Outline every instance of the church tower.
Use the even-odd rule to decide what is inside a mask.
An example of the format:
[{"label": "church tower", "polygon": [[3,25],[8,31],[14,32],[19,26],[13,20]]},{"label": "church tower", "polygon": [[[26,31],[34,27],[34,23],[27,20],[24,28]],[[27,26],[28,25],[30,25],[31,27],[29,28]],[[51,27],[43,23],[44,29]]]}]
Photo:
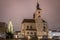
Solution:
[{"label": "church tower", "polygon": [[37,1],[36,11],[33,15],[33,19],[34,19],[36,23],[37,35],[37,36],[41,38],[41,37],[45,36],[44,37],[48,35],[48,31],[47,22],[46,21],[42,19],[40,14],[42,10],[39,6],[39,4],[38,0]]},{"label": "church tower", "polygon": [[24,19],[22,22],[22,24],[21,33],[25,36],[29,38],[29,35],[31,37],[32,35],[32,37],[36,35],[37,35],[38,39],[43,38],[43,37],[46,38],[48,34],[48,29],[47,22],[41,18],[41,13],[42,9],[40,7],[38,0],[37,1],[36,10],[34,14],[33,15],[33,19]]},{"label": "church tower", "polygon": [[34,19],[38,19],[41,18],[40,14],[42,9],[39,7],[39,5],[38,0],[37,1],[36,11],[33,16]]}]

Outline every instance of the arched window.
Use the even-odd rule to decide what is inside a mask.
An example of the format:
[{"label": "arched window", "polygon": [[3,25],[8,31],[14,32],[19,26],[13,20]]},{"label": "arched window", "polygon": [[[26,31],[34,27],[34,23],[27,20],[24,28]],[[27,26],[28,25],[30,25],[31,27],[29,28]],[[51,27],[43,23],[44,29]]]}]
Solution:
[{"label": "arched window", "polygon": [[36,35],[36,32],[34,32],[34,35]]},{"label": "arched window", "polygon": [[29,26],[27,26],[27,29],[29,29]]},{"label": "arched window", "polygon": [[32,29],[32,26],[30,26],[30,29]]},{"label": "arched window", "polygon": [[44,25],[43,28],[44,33],[46,30],[44,29],[46,29]]},{"label": "arched window", "polygon": [[26,33],[29,34],[29,32]]}]

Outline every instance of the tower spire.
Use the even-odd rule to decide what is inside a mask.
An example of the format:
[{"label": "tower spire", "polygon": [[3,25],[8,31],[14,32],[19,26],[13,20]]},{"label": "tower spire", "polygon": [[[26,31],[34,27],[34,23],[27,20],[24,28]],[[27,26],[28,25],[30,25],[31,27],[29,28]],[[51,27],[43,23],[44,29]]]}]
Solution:
[{"label": "tower spire", "polygon": [[41,10],[39,6],[39,4],[38,0],[37,0],[37,4],[36,9]]}]

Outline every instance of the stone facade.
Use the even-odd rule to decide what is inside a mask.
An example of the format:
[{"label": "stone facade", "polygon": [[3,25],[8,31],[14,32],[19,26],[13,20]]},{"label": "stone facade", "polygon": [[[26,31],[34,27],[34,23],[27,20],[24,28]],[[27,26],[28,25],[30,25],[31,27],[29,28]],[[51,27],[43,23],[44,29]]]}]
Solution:
[{"label": "stone facade", "polygon": [[39,37],[37,38],[41,38],[44,37],[48,35],[48,29],[47,22],[44,20],[42,18],[40,14],[42,9],[39,8],[39,3],[37,3],[36,10],[36,11],[33,15],[33,19],[24,19],[22,22],[22,26],[21,33],[25,35],[26,36],[32,36],[37,35]]}]

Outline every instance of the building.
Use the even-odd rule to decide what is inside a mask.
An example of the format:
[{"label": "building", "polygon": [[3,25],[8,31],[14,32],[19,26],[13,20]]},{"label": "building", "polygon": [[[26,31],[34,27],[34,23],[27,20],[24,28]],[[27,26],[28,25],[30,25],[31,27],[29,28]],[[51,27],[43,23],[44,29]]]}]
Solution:
[{"label": "building", "polygon": [[39,39],[40,38],[47,37],[48,33],[48,29],[47,22],[44,20],[42,18],[40,14],[42,10],[39,6],[39,4],[37,0],[37,4],[35,13],[33,15],[33,19],[25,19],[22,21],[22,25],[21,32],[24,36],[29,37],[27,36],[32,36],[37,35]]},{"label": "building", "polygon": [[19,39],[24,38],[24,35],[21,34],[21,31],[15,31],[14,34],[14,38]]},{"label": "building", "polygon": [[15,31],[14,34],[14,38],[19,38],[19,37],[21,33],[20,31]]},{"label": "building", "polygon": [[48,32],[49,38],[54,39],[60,39],[60,32],[56,31],[50,31]]},{"label": "building", "polygon": [[0,22],[0,37],[5,38],[6,29],[7,25],[5,22]]}]

